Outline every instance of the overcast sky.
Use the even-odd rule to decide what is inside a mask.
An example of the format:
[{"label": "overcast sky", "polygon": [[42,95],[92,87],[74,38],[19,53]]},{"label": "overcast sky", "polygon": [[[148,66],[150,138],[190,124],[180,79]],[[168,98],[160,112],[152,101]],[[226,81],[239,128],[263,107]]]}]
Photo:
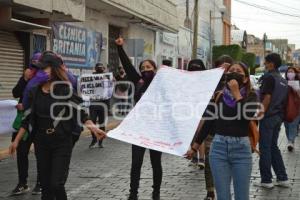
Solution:
[{"label": "overcast sky", "polygon": [[[250,34],[253,34],[258,37],[262,39],[264,33],[267,33],[269,39],[273,39],[278,38],[284,39],[288,39],[289,43],[296,44],[296,48],[299,49],[300,47],[300,0],[236,0],[232,0],[232,24],[237,25],[240,29],[245,30]],[[243,4],[238,1],[242,1],[251,4],[256,4],[271,10],[282,13],[291,15],[295,15],[297,17],[287,16],[271,12],[264,9],[260,9]]]}]

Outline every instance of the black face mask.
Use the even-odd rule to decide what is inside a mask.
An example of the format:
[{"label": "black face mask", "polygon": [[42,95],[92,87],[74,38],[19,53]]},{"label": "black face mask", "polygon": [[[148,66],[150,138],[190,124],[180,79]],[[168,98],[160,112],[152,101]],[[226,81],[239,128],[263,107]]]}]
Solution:
[{"label": "black face mask", "polygon": [[153,79],[155,75],[155,72],[153,71],[144,71],[140,74],[142,74],[142,79],[146,82],[144,83],[150,84],[150,83]]},{"label": "black face mask", "polygon": [[102,69],[98,69],[97,68],[96,73],[104,73],[104,70]]},{"label": "black face mask", "polygon": [[226,76],[226,83],[227,83],[232,80],[236,80],[238,83],[240,88],[241,87],[242,87],[244,83],[243,84],[244,78],[244,76],[236,72],[230,72],[232,73],[227,73]]},{"label": "black face mask", "polygon": [[189,71],[201,71],[201,68],[196,65],[192,65],[188,70]]}]

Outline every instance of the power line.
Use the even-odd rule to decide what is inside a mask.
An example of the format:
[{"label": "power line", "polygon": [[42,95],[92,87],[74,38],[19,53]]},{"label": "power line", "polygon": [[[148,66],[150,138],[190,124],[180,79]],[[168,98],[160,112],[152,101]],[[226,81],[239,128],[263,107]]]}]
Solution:
[{"label": "power line", "polygon": [[297,9],[293,7],[288,6],[284,4],[282,4],[272,0],[266,0],[264,1],[268,1],[268,2],[276,4],[284,7],[298,11],[300,11],[300,9]]},{"label": "power line", "polygon": [[242,20],[246,20],[253,21],[257,23],[267,23],[278,24],[293,25],[300,25],[300,23],[294,22],[281,22],[270,20],[263,20],[263,21],[260,19],[256,19],[250,18],[240,17],[232,16],[230,17],[234,18],[238,20],[240,19]]},{"label": "power line", "polygon": [[246,5],[259,9],[267,11],[278,14],[291,17],[300,18],[300,16],[298,15],[291,14],[282,12],[281,11],[277,11],[272,9],[267,8],[267,7],[256,4],[246,2],[238,0],[235,0],[235,1],[240,3]]}]

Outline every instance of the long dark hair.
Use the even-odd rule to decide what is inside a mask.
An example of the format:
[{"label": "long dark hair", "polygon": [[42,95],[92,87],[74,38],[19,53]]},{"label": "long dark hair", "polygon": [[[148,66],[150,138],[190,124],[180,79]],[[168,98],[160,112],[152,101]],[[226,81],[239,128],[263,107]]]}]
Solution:
[{"label": "long dark hair", "polygon": [[250,93],[255,91],[253,89],[253,87],[252,89],[250,78],[250,74],[248,68],[248,66],[242,62],[235,62],[228,67],[228,72],[230,68],[234,65],[239,65],[243,70],[245,74],[245,76],[248,80],[246,84],[245,83],[246,92],[247,90],[247,95],[248,97]]},{"label": "long dark hair", "polygon": [[141,61],[139,65],[139,69],[141,73],[141,68],[144,62],[149,62],[156,70],[157,68],[155,61],[154,61],[150,59],[146,59],[146,60]]},{"label": "long dark hair", "polygon": [[296,75],[299,73],[296,67],[291,66],[289,67],[288,67],[287,71],[285,73],[285,79],[288,80],[287,75],[288,72],[291,68],[293,70],[296,76],[295,75],[295,80],[299,80],[298,81],[300,80],[298,76]]}]

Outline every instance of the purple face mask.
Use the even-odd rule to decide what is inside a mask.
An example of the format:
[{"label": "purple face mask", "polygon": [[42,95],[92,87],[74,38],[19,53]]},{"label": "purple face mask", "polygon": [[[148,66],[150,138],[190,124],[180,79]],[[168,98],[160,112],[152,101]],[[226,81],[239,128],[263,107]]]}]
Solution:
[{"label": "purple face mask", "polygon": [[296,73],[290,72],[288,72],[287,75],[288,80],[295,80],[296,76]]},{"label": "purple face mask", "polygon": [[[226,87],[225,87],[223,91],[223,99],[226,105],[232,108],[235,107],[237,103],[230,90]],[[245,87],[242,87],[240,90],[240,92],[243,98],[246,97],[247,92]]]},{"label": "purple face mask", "polygon": [[50,78],[48,74],[42,70],[38,70],[35,76],[30,80],[26,86],[26,87],[23,94],[23,98],[22,102],[25,109],[29,107],[29,92],[33,87],[42,83],[43,83],[47,82]]}]

